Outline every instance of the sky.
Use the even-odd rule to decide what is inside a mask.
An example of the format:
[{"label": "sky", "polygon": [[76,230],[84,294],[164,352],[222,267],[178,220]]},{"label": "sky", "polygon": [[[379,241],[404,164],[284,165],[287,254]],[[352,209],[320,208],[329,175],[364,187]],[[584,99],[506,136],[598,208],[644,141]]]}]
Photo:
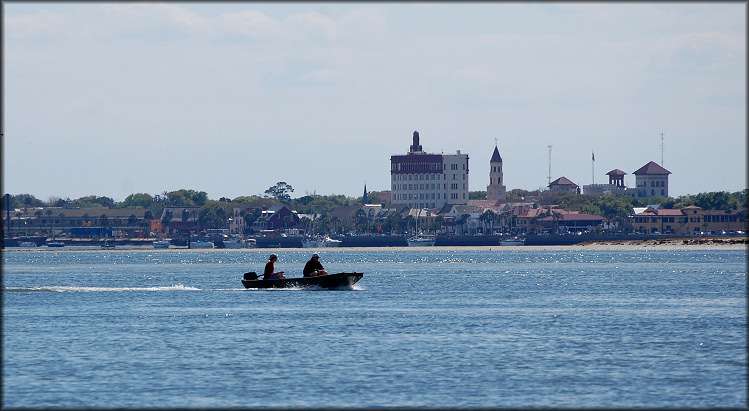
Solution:
[{"label": "sky", "polygon": [[426,153],[469,154],[470,191],[486,190],[489,180],[489,162],[496,143],[502,157],[506,189],[536,190],[563,176],[580,185],[609,182],[606,173],[617,168],[626,172],[625,185],[635,187],[633,172],[652,160],[669,170],[670,197],[716,191],[736,192],[746,188],[747,3],[672,3],[491,3],[371,3],[141,2],[63,3],[3,2],[2,152],[4,194],[31,194],[42,200],[104,195],[120,202],[133,193],[157,194],[182,189],[205,191],[210,199],[257,195],[283,181],[294,187],[293,199],[307,194],[362,196],[365,184],[368,191],[390,190],[390,156],[407,154],[415,130]]}]

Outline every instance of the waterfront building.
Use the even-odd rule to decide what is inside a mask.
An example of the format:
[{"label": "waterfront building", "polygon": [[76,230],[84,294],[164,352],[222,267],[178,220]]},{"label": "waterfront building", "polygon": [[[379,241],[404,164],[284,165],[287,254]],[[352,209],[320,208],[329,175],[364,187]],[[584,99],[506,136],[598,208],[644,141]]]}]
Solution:
[{"label": "waterfront building", "polygon": [[458,150],[452,155],[426,153],[420,144],[418,131],[413,132],[413,143],[406,155],[391,155],[391,188],[392,194],[391,203],[397,205],[404,205],[410,208],[423,208],[437,210],[448,204],[467,204],[469,189],[469,157]]},{"label": "waterfront building", "polygon": [[725,211],[721,210],[704,210],[700,207],[692,205],[679,209],[670,209],[654,206],[649,206],[644,209],[635,207],[629,217],[633,228],[637,232],[649,234],[657,233],[670,234],[696,234],[713,232],[746,231],[746,212],[741,210]]},{"label": "waterfront building", "polygon": [[672,173],[651,160],[650,162],[634,172],[636,179],[636,186],[638,197],[668,197],[668,175]]},{"label": "waterfront building", "polygon": [[573,233],[592,232],[596,227],[600,226],[607,220],[601,216],[584,213],[571,211],[561,210],[552,213],[547,216],[537,220],[538,225],[541,229],[558,234],[567,233]]},{"label": "waterfront building", "polygon": [[489,184],[487,187],[487,199],[495,202],[499,200],[506,200],[506,188],[503,181],[503,173],[502,168],[503,162],[497,146],[496,145],[492,156],[490,160],[490,165]]},{"label": "waterfront building", "polygon": [[[3,214],[3,226],[7,235],[40,235],[63,236],[71,232],[72,228],[106,228],[116,236],[127,236],[140,237],[148,235],[150,223],[146,216],[147,209],[120,209],[105,207],[72,208],[54,207],[32,207],[13,210]],[[82,230],[86,232],[94,232],[97,230]]]}]

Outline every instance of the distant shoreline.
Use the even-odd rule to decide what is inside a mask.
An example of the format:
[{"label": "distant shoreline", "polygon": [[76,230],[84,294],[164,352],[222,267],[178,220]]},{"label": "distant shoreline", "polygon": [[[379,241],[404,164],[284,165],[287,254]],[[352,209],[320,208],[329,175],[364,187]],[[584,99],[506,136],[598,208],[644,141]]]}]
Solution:
[{"label": "distant shoreline", "polygon": [[5,247],[2,252],[45,252],[88,251],[94,252],[109,251],[137,251],[160,252],[183,251],[218,252],[226,251],[245,252],[257,252],[266,253],[273,250],[280,252],[297,252],[301,251],[310,252],[369,251],[383,251],[387,250],[400,251],[417,251],[444,250],[455,251],[459,250],[472,251],[500,251],[587,250],[638,250],[642,249],[659,250],[749,250],[749,238],[744,237],[720,238],[709,237],[705,238],[680,238],[662,239],[593,241],[569,245],[477,246],[462,246],[394,247],[349,247],[313,249],[309,248],[291,248],[287,247],[279,248],[223,249],[218,248],[208,249],[188,249],[184,247],[161,249],[139,246],[130,247],[125,245],[111,249],[103,250],[97,247],[89,249],[57,248],[38,247],[32,248]]}]

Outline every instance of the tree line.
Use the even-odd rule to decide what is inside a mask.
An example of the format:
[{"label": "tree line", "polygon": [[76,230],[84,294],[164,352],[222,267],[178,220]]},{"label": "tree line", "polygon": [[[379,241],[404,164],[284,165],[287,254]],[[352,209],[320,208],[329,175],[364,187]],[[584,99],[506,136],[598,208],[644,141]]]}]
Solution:
[{"label": "tree line", "polygon": [[[182,189],[153,195],[146,193],[134,193],[126,197],[124,201],[116,202],[110,197],[91,195],[75,199],[54,197],[45,202],[29,194],[5,195],[2,208],[18,209],[37,207],[81,208],[102,207],[124,209],[146,209],[148,218],[158,218],[165,207],[200,207],[198,218],[202,226],[209,228],[223,228],[236,207],[247,209],[242,215],[248,220],[256,220],[262,209],[282,204],[301,214],[318,214],[324,216],[339,207],[361,204],[364,197],[349,197],[342,195],[327,195],[307,194],[292,199],[293,187],[285,182],[279,182],[266,190],[263,196],[254,195],[229,198],[209,199],[206,192],[187,189]],[[660,197],[638,198],[603,195],[577,194],[564,191],[528,191],[514,188],[506,193],[509,200],[534,202],[534,206],[545,208],[552,205],[556,208],[601,216],[610,221],[625,221],[634,207],[644,207],[651,204],[659,204],[663,207],[676,209],[692,205],[698,206],[706,210],[747,210],[747,189],[736,192],[711,192],[675,197]],[[367,203],[382,204],[382,198],[387,198],[388,191],[367,193]],[[469,199],[486,199],[486,191],[471,191]]]}]

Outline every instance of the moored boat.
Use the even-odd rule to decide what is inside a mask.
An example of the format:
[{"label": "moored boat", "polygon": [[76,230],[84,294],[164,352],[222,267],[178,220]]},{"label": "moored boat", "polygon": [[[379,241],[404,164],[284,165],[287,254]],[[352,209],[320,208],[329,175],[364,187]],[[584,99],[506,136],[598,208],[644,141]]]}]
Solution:
[{"label": "moored boat", "polygon": [[64,247],[65,245],[65,243],[60,241],[52,241],[45,244],[49,247]]},{"label": "moored boat", "polygon": [[189,244],[189,248],[196,249],[210,248],[214,248],[214,246],[213,242],[203,239],[199,239],[196,241],[191,241]]},{"label": "moored boat", "polygon": [[157,240],[153,241],[153,247],[156,249],[168,249],[170,244],[171,243],[167,240]]},{"label": "moored boat", "polygon": [[408,245],[412,247],[423,246],[434,246],[437,237],[419,235],[421,236],[412,237],[407,240]]},{"label": "moored boat", "polygon": [[303,241],[303,248],[313,248],[334,247],[338,247],[342,242],[341,240],[337,240],[327,236],[324,237],[317,237],[309,238]]},{"label": "moored boat", "polygon": [[224,248],[229,249],[255,248],[257,247],[257,241],[252,238],[244,240],[237,237],[227,238],[223,239]]},{"label": "moored boat", "polygon": [[358,273],[354,272],[348,273],[340,273],[314,277],[288,278],[284,279],[262,280],[255,272],[245,273],[241,283],[248,289],[286,288],[315,286],[328,289],[351,287],[363,277],[363,273]]},{"label": "moored boat", "polygon": [[519,237],[515,236],[515,237],[504,240],[503,240],[499,243],[503,246],[520,246],[524,245],[525,241],[525,240]]}]

